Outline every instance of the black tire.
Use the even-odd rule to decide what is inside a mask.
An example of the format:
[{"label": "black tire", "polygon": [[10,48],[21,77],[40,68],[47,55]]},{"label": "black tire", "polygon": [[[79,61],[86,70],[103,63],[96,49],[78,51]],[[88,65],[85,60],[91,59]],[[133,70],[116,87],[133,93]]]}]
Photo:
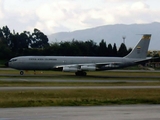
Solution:
[{"label": "black tire", "polygon": [[20,71],[20,75],[24,75],[24,71]]}]

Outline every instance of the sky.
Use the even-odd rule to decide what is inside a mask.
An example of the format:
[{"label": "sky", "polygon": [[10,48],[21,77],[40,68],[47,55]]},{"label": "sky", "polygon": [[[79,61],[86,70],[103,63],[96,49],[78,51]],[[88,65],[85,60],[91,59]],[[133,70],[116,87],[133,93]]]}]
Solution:
[{"label": "sky", "polygon": [[36,28],[43,32],[43,33],[47,35],[58,32],[69,32],[84,29],[91,28],[104,25],[123,24],[132,24],[136,23],[140,24],[143,23],[160,22],[160,0],[0,0],[0,28],[7,25],[11,31],[14,30],[17,32],[29,31],[33,32],[33,29]]}]

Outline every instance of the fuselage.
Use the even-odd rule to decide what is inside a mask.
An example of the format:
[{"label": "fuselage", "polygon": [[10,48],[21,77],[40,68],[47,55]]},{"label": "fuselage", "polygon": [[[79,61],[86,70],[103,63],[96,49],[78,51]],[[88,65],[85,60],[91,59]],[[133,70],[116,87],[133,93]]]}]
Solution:
[{"label": "fuselage", "polygon": [[[22,57],[18,57],[12,58],[9,62],[9,66],[16,69],[21,70],[50,70],[54,69],[58,66],[65,66],[69,65],[70,66],[85,65],[98,66],[99,63],[100,65],[100,67],[95,70],[103,70],[114,69],[128,66],[132,65],[136,65],[135,64],[136,59],[132,59],[119,57],[81,57],[57,56],[20,56]],[[104,67],[103,65],[104,62]]]}]

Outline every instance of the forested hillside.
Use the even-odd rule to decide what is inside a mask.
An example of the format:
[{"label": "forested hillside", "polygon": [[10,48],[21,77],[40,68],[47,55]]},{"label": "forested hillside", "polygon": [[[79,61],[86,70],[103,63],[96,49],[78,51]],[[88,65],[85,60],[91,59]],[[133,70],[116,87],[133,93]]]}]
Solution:
[{"label": "forested hillside", "polygon": [[19,56],[38,55],[43,55],[48,56],[46,55],[52,56],[50,55],[61,56],[124,56],[130,52],[132,48],[127,49],[127,47],[122,42],[121,46],[117,47],[115,42],[112,46],[110,43],[106,43],[104,39],[103,38],[99,44],[98,44],[94,42],[94,40],[83,41],[75,40],[74,39],[69,41],[49,43],[49,41],[47,37],[44,33],[39,30],[35,28],[31,34],[29,31],[23,31],[22,33],[18,33],[13,30],[13,32],[12,33],[8,27],[9,26],[5,26],[1,28],[0,29],[0,59],[9,59],[13,57]]}]

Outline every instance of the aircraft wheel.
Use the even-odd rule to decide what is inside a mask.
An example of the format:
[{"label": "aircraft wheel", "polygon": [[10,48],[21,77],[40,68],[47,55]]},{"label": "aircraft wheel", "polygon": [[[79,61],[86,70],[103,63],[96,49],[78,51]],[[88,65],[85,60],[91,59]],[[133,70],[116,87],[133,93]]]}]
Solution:
[{"label": "aircraft wheel", "polygon": [[20,75],[24,75],[24,71],[20,71]]}]

